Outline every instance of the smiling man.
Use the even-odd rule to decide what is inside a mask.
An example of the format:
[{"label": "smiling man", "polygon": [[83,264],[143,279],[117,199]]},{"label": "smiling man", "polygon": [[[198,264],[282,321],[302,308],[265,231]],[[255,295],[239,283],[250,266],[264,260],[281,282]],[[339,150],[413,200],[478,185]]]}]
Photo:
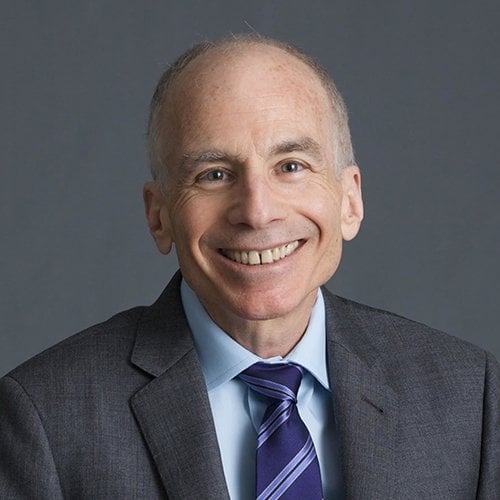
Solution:
[{"label": "smiling man", "polygon": [[151,147],[162,160],[158,168],[165,168],[165,181],[146,184],[145,195],[149,226],[160,250],[166,252],[175,244],[183,277],[196,294],[212,319],[240,344],[262,357],[287,355],[305,332],[318,289],[334,274],[340,259],[342,238],[351,239],[356,235],[362,218],[362,207],[359,170],[353,163],[351,148],[340,152],[336,130],[338,122],[346,119],[342,103],[307,64],[278,47],[255,44],[234,45],[230,52],[223,46],[195,59],[171,83],[162,103],[163,114],[152,123],[160,129],[151,136],[160,138]]},{"label": "smiling man", "polygon": [[153,180],[143,187],[148,226],[160,252],[168,253],[174,244],[180,268],[155,305],[128,310],[67,340],[12,371],[0,381],[0,490],[2,498],[95,498],[252,499],[496,498],[500,495],[498,363],[481,349],[404,318],[338,298],[322,287],[334,274],[340,261],[343,240],[355,238],[363,217],[360,170],[354,163],[345,107],[335,86],[321,67],[292,46],[256,36],[243,36],[195,46],[177,60],[162,76],[152,101],[149,130],[149,142]]}]

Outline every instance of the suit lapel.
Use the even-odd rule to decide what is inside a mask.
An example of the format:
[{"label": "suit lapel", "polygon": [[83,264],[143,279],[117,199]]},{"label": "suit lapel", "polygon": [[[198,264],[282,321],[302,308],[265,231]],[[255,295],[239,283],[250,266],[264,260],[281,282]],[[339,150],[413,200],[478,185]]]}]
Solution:
[{"label": "suit lapel", "polygon": [[332,388],[334,412],[340,447],[340,453],[346,498],[393,498],[397,472],[396,453],[398,430],[398,402],[395,394],[388,384],[382,371],[377,364],[378,356],[370,341],[370,325],[363,324],[355,308],[350,303],[325,292],[325,298],[327,317],[327,349],[330,383]]},{"label": "suit lapel", "polygon": [[[168,496],[172,498],[188,498],[229,499],[214,425],[204,379],[183,311],[179,290],[181,277],[178,273],[155,304],[147,309],[138,328],[136,341],[131,358],[132,363],[153,376],[152,380],[131,398],[131,406],[164,484]],[[363,324],[354,305],[334,296],[324,289],[327,323],[327,349],[330,383],[332,388],[334,412],[340,447],[340,453],[346,498],[394,498],[397,469],[398,401],[377,363],[377,352],[370,342],[370,325]]]},{"label": "suit lapel", "polygon": [[221,459],[204,379],[184,315],[179,293],[180,275],[177,274],[157,302],[148,309],[141,322],[131,359],[134,364],[154,376],[153,380],[131,398],[131,406],[148,447],[155,462],[169,497],[174,498],[202,498],[229,499],[225,482]]}]

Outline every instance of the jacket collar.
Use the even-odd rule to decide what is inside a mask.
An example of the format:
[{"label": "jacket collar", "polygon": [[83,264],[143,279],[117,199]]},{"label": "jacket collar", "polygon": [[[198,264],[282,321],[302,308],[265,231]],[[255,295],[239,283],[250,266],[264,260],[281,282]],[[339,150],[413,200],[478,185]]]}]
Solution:
[{"label": "jacket collar", "polygon": [[155,377],[131,398],[131,407],[161,477],[169,498],[202,498],[229,499],[210,406],[203,376],[184,313],[179,291],[181,275],[177,273],[158,300],[145,312],[140,322],[131,358],[133,364]]},{"label": "jacket collar", "polygon": [[[182,275],[177,273],[159,298],[144,314],[138,327],[137,336],[131,357],[132,363],[155,378],[131,398],[131,406],[160,474],[169,498],[206,498],[229,499],[212,416],[204,379],[183,309],[179,289]],[[365,308],[335,296],[323,288],[325,299],[329,374],[345,489],[345,498],[390,498],[396,483],[396,437],[398,433],[398,400],[379,362],[380,358],[373,337],[373,322],[367,320]]]},{"label": "jacket collar", "polygon": [[373,316],[367,316],[367,307],[336,297],[324,289],[327,324],[327,351],[330,381],[332,392],[334,413],[340,448],[340,453],[346,498],[392,498],[397,479],[396,447],[398,432],[398,400],[383,369],[379,364],[380,355],[373,339],[378,334]]}]

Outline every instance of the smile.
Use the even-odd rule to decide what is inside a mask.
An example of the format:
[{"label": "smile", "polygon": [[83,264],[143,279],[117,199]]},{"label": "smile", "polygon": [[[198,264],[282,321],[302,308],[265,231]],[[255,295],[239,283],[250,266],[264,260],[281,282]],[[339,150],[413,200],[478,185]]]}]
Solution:
[{"label": "smile", "polygon": [[261,251],[256,250],[242,251],[221,249],[221,253],[228,258],[234,261],[242,264],[251,265],[271,264],[272,263],[280,260],[292,254],[299,246],[299,241],[297,240],[281,246]]}]

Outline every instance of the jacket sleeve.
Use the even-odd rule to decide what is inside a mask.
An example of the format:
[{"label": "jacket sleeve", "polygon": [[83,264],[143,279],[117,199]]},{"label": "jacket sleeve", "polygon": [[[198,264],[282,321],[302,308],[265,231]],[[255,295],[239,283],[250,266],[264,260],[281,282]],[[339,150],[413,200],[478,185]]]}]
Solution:
[{"label": "jacket sleeve", "polygon": [[500,499],[500,368],[499,364],[493,356],[488,353],[486,359],[485,385],[484,392],[483,419],[483,425],[481,449],[481,460],[479,481],[477,495],[478,500]]},{"label": "jacket sleeve", "polygon": [[62,499],[63,497],[51,449],[38,412],[28,395],[20,384],[11,377],[7,376],[0,379],[0,499]]}]

